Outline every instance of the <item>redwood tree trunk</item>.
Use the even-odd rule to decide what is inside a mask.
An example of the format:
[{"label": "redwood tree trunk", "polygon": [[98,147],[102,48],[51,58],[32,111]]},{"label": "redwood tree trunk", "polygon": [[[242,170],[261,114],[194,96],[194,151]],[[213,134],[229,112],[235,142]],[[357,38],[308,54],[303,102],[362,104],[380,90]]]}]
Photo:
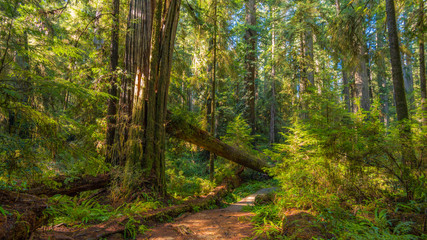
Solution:
[{"label": "redwood tree trunk", "polygon": [[[212,97],[211,106],[210,132],[212,136],[215,136],[216,129],[215,124],[216,120],[215,115],[216,108],[215,110],[216,100],[216,81],[217,59],[217,0],[214,0],[214,24],[213,45],[213,61],[212,66],[213,64],[212,80],[211,99]],[[209,167],[210,181],[214,181],[214,170],[215,168],[214,163],[215,157],[215,153],[211,152],[210,151]]]},{"label": "redwood tree trunk", "polygon": [[[419,45],[420,73],[420,83],[421,99],[422,121],[422,126],[424,127],[424,131],[426,131],[427,127],[427,91],[426,87],[425,64],[425,60],[424,37],[424,0],[420,0],[420,28]],[[424,146],[423,151],[421,158],[421,163],[424,165],[421,167],[427,167],[427,156],[426,149]]]},{"label": "redwood tree trunk", "polygon": [[245,0],[246,14],[246,31],[245,35],[246,51],[245,61],[246,69],[245,81],[246,97],[245,95],[246,107],[246,119],[252,130],[252,134],[256,133],[255,132],[255,87],[256,65],[256,31],[254,30],[256,23],[256,0]]},{"label": "redwood tree trunk", "polygon": [[106,143],[107,147],[106,158],[106,162],[116,165],[118,164],[117,159],[117,155],[114,151],[113,146],[115,138],[117,119],[116,121],[117,105],[118,102],[117,97],[118,92],[117,89],[117,77],[115,72],[118,66],[119,51],[119,12],[120,0],[113,0],[113,7],[112,11],[113,19],[112,31],[111,40],[110,65],[110,70],[112,75],[110,79],[110,86],[109,94],[113,97],[108,100],[107,122]]},{"label": "redwood tree trunk", "polygon": [[[397,117],[397,121],[404,121],[409,119],[407,103],[405,94],[404,83],[399,46],[399,42],[395,16],[395,8],[393,0],[386,0],[387,24],[389,36],[390,58],[392,69],[392,76],[394,88]],[[407,122],[402,122],[402,126],[400,134],[402,145],[402,166],[400,166],[402,173],[403,182],[406,194],[409,200],[413,198],[414,191],[410,171],[416,168],[417,162],[411,141],[411,133],[410,126]]]},{"label": "redwood tree trunk", "polygon": [[[363,42],[359,44],[358,60],[358,64],[356,67],[354,76],[355,82],[355,96],[357,101],[360,101],[360,107],[364,110],[369,111],[370,107],[369,86],[369,78],[367,69],[366,58],[365,54],[366,54],[365,44]],[[353,111],[357,112],[359,109],[356,103]],[[363,39],[363,33],[360,34],[360,39]]]},{"label": "redwood tree trunk", "polygon": [[165,131],[167,98],[170,79],[171,63],[181,0],[131,0],[129,15],[129,28],[126,45],[126,56],[125,61],[126,69],[131,77],[126,81],[127,89],[131,93],[125,98],[128,102],[127,106],[132,108],[131,123],[128,129],[128,138],[125,145],[126,161],[125,175],[123,183],[126,188],[132,189],[144,183],[162,195],[165,194]]},{"label": "redwood tree trunk", "polygon": [[408,119],[408,109],[405,94],[404,82],[402,68],[399,46],[399,42],[396,22],[395,17],[395,9],[393,0],[386,0],[387,24],[388,28],[389,42],[390,54],[390,58],[392,69],[392,75],[393,83],[395,94],[395,99],[397,116],[397,120],[401,121],[402,120]]},{"label": "redwood tree trunk", "polygon": [[[387,126],[389,121],[388,112],[389,112],[388,101],[388,92],[387,83],[385,78],[386,74],[386,68],[384,59],[381,57],[376,58],[376,63],[378,68],[377,79],[377,83],[379,88],[379,92],[381,107],[382,114],[383,116],[381,120],[384,122],[385,126]],[[376,37],[377,51],[381,52],[384,45],[384,35],[381,27],[378,24],[379,18],[378,16],[377,23],[377,33]]]},{"label": "redwood tree trunk", "polygon": [[422,120],[423,126],[427,126],[427,95],[426,82],[425,63],[425,59],[424,38],[424,0],[420,0],[420,34],[419,38],[420,70],[420,80],[422,112]]},{"label": "redwood tree trunk", "polygon": [[273,21],[272,26],[272,55],[271,60],[272,58],[271,71],[271,87],[270,118],[269,139],[269,143],[271,144],[275,143],[276,133],[276,127],[275,123],[276,115],[276,87],[275,83],[276,71],[275,53],[276,39],[274,19],[274,9],[272,9],[272,17]]}]

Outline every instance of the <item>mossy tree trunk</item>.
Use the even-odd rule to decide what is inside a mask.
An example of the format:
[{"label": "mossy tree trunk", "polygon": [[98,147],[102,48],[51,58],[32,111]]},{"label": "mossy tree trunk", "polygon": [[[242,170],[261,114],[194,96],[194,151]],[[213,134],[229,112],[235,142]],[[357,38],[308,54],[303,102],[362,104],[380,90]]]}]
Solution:
[{"label": "mossy tree trunk", "polygon": [[124,86],[122,96],[123,110],[129,123],[123,132],[128,136],[124,139],[125,171],[123,181],[124,189],[133,190],[140,187],[148,187],[161,195],[165,194],[165,131],[167,98],[170,79],[171,63],[181,0],[131,0],[130,4],[128,22],[128,33],[126,39],[126,46],[125,65],[128,76],[123,82]]}]

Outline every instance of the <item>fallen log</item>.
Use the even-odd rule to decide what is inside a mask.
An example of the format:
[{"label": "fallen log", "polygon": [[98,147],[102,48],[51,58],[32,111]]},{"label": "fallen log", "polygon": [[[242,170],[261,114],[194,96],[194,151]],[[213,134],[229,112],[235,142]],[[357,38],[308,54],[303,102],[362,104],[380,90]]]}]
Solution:
[{"label": "fallen log", "polygon": [[[168,113],[168,122],[166,126],[167,133],[176,138],[183,140],[201,147],[207,150],[236,163],[260,172],[265,173],[265,168],[269,167],[266,161],[250,154],[245,151],[229,145],[212,136],[207,132],[196,127],[188,123],[181,117]],[[49,197],[58,194],[74,196],[84,191],[94,190],[104,188],[110,183],[110,174],[103,174],[103,175],[93,176],[84,176],[68,181],[66,176],[58,176],[52,180],[56,183],[47,185],[45,184],[38,185],[38,186],[22,192],[39,196],[44,195]]]},{"label": "fallen log", "polygon": [[188,123],[182,118],[178,116],[172,115],[169,111],[168,116],[168,122],[166,126],[166,132],[174,137],[196,145],[203,148],[208,151],[217,154],[217,155],[244,166],[252,169],[259,172],[266,173],[264,169],[270,167],[265,160],[261,159],[250,154],[242,150],[229,145],[212,136],[207,132],[196,127]]},{"label": "fallen log", "polygon": [[51,239],[55,236],[61,236],[61,239],[97,239],[106,238],[112,235],[118,234],[122,234],[132,227],[137,229],[142,224],[147,224],[151,222],[162,222],[168,219],[174,218],[186,212],[192,212],[206,209],[213,204],[217,203],[220,199],[226,195],[231,189],[235,187],[236,179],[229,179],[229,181],[215,188],[212,192],[205,196],[197,199],[191,200],[179,205],[154,210],[129,217],[127,216],[110,220],[106,222],[89,227],[85,229],[69,229],[62,226],[57,229],[49,230],[43,230],[39,231],[37,239]]},{"label": "fallen log", "polygon": [[36,196],[8,191],[0,190],[0,239],[8,240],[9,239],[30,239],[31,234],[39,227],[47,223],[49,216],[42,213],[47,207],[47,199],[40,198]]},{"label": "fallen log", "polygon": [[[94,190],[104,188],[109,184],[110,180],[110,174],[100,174],[102,175],[94,176],[86,175],[73,179],[69,180],[66,176],[57,176],[51,180],[55,182],[48,185],[44,184],[40,184],[36,187],[31,188],[22,192],[33,195],[39,196],[44,195],[50,197],[59,194],[65,195],[72,196],[78,195],[80,192]],[[55,186],[57,187],[52,187],[52,185]]]}]

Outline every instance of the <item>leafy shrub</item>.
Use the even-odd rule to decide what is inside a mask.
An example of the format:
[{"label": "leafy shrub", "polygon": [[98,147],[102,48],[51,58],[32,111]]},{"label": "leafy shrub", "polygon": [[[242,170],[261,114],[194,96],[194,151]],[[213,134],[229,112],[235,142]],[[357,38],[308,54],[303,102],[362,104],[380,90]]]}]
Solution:
[{"label": "leafy shrub", "polygon": [[215,185],[207,179],[195,176],[184,176],[182,171],[178,171],[174,169],[169,169],[166,171],[168,182],[168,193],[175,197],[179,197],[184,198],[195,195],[203,195],[209,193],[213,189]]}]

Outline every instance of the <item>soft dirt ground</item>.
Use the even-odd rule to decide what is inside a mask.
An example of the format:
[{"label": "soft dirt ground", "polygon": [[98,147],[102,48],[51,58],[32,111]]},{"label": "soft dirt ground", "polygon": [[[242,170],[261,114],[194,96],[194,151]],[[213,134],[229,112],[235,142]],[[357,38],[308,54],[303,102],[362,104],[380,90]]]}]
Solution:
[{"label": "soft dirt ground", "polygon": [[259,190],[259,191],[224,209],[207,210],[197,213],[184,215],[178,218],[172,223],[167,223],[158,225],[146,232],[146,235],[139,235],[136,239],[165,240],[178,240],[219,239],[226,239],[235,240],[248,238],[253,235],[253,226],[250,222],[250,220],[253,215],[252,213],[242,211],[243,206],[253,205],[257,195],[267,193],[275,189],[271,188]]}]

